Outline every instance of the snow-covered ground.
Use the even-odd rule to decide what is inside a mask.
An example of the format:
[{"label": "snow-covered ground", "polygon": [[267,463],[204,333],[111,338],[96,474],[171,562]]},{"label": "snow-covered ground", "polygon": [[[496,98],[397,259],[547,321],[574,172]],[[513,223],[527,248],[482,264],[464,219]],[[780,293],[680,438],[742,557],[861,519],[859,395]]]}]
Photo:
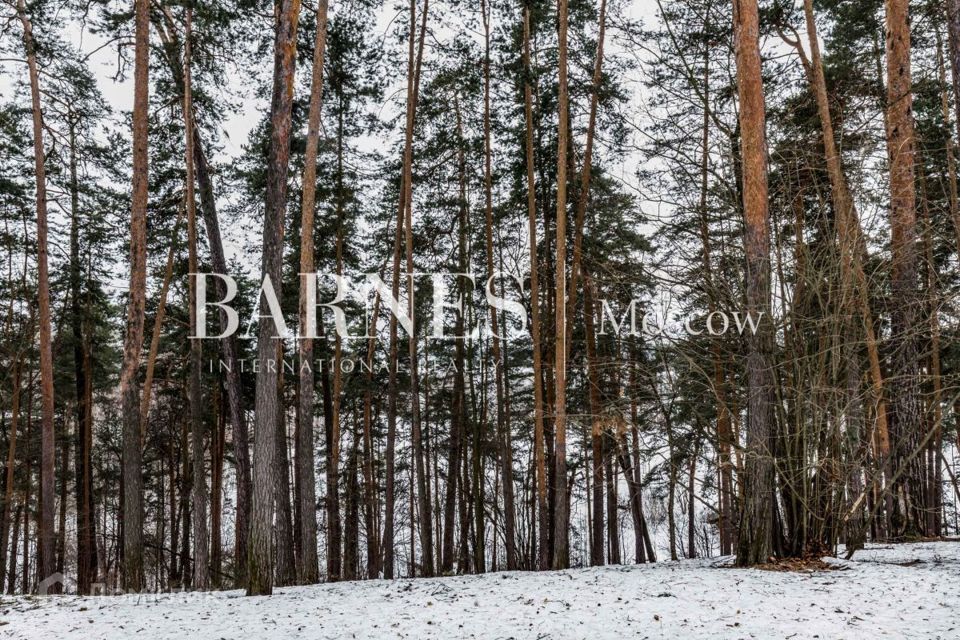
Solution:
[{"label": "snow-covered ground", "polygon": [[536,573],[517,572],[447,578],[344,583],[283,589],[271,597],[245,598],[241,592],[105,597],[56,596],[43,598],[17,597],[0,600],[0,638],[33,639],[195,639],[452,638],[583,639],[618,638],[875,638],[960,639],[960,542],[940,542],[890,546],[874,546],[857,554],[852,562],[830,561],[841,569],[815,572],[782,572],[732,569],[715,559]]}]

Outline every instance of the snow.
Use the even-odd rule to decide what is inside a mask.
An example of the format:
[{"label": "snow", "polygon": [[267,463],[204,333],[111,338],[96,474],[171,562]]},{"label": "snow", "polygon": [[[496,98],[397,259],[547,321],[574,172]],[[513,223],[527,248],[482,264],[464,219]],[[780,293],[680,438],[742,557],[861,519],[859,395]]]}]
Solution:
[{"label": "snow", "polygon": [[633,638],[914,638],[927,640],[960,638],[960,542],[933,542],[891,546],[873,545],[855,555],[853,561],[827,560],[838,570],[797,572],[732,569],[725,558],[536,573],[514,572],[431,579],[378,580],[281,589],[272,597],[245,598],[241,591],[86,597],[71,596],[8,597],[0,601],[0,638],[33,639],[195,639],[458,638],[574,639]]}]

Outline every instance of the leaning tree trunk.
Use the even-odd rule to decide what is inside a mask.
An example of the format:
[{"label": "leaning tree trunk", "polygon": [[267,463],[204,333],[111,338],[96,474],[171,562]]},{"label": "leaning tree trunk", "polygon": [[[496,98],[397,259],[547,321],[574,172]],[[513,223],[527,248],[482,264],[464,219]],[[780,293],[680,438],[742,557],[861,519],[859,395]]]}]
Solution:
[{"label": "leaning tree trunk", "polygon": [[770,281],[769,229],[765,127],[765,103],[762,83],[757,0],[734,0],[734,28],[743,168],[743,200],[745,225],[746,279],[746,312],[759,321],[758,330],[747,335],[748,419],[743,480],[743,492],[736,560],[738,566],[748,566],[766,562],[773,552],[774,506],[772,501],[774,474],[771,445],[774,429]]},{"label": "leaning tree trunk", "polygon": [[[226,372],[225,380],[236,464],[235,549],[234,584],[238,587],[246,585],[251,484],[250,469],[249,438],[243,404],[236,334],[230,334],[221,340],[221,350]],[[197,183],[199,187],[200,205],[210,251],[211,265],[215,273],[226,274],[227,268],[217,213],[210,167],[204,152],[204,145],[200,129],[193,123],[193,151]],[[165,11],[161,14],[153,13],[151,18],[164,46],[167,62],[174,80],[182,88],[183,80],[182,67],[177,64],[176,52],[178,48],[175,32],[175,24],[169,12]],[[225,309],[221,307],[219,317],[221,332],[226,333],[229,323],[229,317]],[[224,280],[216,278],[217,294],[224,300],[227,296],[227,289]],[[195,120],[194,113],[184,115]],[[164,28],[164,22],[164,18],[169,28]]]},{"label": "leaning tree trunk", "polygon": [[[272,318],[263,318],[259,324],[257,354],[260,365],[257,375],[255,408],[256,414],[252,508],[248,558],[248,576],[247,595],[271,595],[273,590],[272,543],[273,536],[276,433],[280,412],[277,366],[266,366],[276,355],[276,341],[278,330]],[[263,242],[262,275],[278,293],[282,277],[283,229],[287,197],[293,93],[296,58],[296,37],[300,8],[300,0],[281,0],[275,32],[274,71],[271,110],[271,126],[267,168]],[[267,295],[261,295],[260,309],[268,309]]]},{"label": "leaning tree trunk", "polygon": [[876,444],[876,453],[883,466],[889,453],[889,437],[886,402],[884,394],[884,382],[880,366],[878,342],[875,332],[873,315],[869,302],[869,285],[863,266],[863,257],[867,253],[860,221],[836,144],[825,78],[813,10],[812,0],[805,0],[804,8],[811,54],[809,62],[804,60],[817,105],[828,175],[831,185],[831,197],[837,217],[837,226],[838,243],[841,254],[840,264],[841,292],[844,307],[857,306],[860,313],[865,334],[871,383],[875,404],[875,422],[873,438]]}]

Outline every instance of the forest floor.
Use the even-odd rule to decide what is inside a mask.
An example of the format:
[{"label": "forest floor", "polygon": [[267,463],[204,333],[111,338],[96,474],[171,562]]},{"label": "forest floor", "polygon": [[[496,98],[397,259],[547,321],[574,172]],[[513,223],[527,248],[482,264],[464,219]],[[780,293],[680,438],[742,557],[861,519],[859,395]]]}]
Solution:
[{"label": "forest floor", "polygon": [[892,546],[871,545],[848,562],[829,558],[816,570],[782,571],[732,569],[724,558],[536,573],[514,572],[432,579],[353,582],[281,589],[272,597],[245,598],[240,591],[108,597],[6,597],[0,600],[0,638],[33,639],[199,639],[452,638],[580,639],[621,638],[877,638],[960,639],[960,542],[927,542]]}]

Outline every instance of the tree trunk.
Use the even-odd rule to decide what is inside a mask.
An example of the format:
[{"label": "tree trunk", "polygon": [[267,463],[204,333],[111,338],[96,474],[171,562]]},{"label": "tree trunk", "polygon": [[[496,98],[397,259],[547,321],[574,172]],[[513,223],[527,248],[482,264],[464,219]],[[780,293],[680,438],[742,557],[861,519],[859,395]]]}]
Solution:
[{"label": "tree trunk", "polygon": [[[296,562],[294,551],[291,503],[290,468],[288,457],[288,439],[284,401],[284,378],[282,364],[280,368],[277,391],[280,408],[276,425],[277,432],[276,439],[275,478],[275,505],[276,511],[274,529],[275,533],[276,555],[275,578],[277,586],[290,586],[296,583]],[[276,362],[283,363],[283,353],[278,342]]]},{"label": "tree trunk", "polygon": [[[384,579],[394,579],[395,561],[394,536],[396,496],[395,448],[398,398],[397,371],[399,359],[398,319],[396,314],[391,313],[389,327],[390,339],[388,367],[387,439],[385,454],[385,514],[382,545]],[[404,199],[401,195],[394,241],[393,264],[391,291],[394,300],[399,300],[401,241],[404,224]]]},{"label": "tree trunk", "polygon": [[[24,510],[23,504],[18,504],[16,512],[13,519],[13,529],[10,546],[10,555],[9,568],[7,573],[6,588],[6,593],[12,596],[15,592],[17,573],[17,552],[20,536],[20,529],[21,515]],[[3,588],[2,582],[0,588]],[[26,539],[24,543],[26,547]]]},{"label": "tree trunk", "polygon": [[226,404],[221,393],[221,389],[219,385],[215,389],[216,401],[214,405],[216,409],[216,428],[211,446],[212,453],[211,488],[211,538],[210,571],[213,588],[218,589],[223,587],[222,572],[222,541],[221,534],[222,512],[223,472],[224,451],[226,428]]},{"label": "tree trunk", "polygon": [[[43,139],[43,118],[40,97],[39,76],[31,21],[27,15],[24,0],[17,0],[17,13],[23,28],[23,37],[29,72],[31,95],[36,188],[37,250],[40,372],[41,385],[41,465],[40,502],[40,526],[38,542],[39,573],[41,581],[52,575],[55,569],[54,486],[55,461],[54,440],[54,407],[53,370],[47,240],[48,233],[46,191],[45,154]],[[59,585],[54,585],[55,592],[59,592]]]},{"label": "tree trunk", "polygon": [[688,526],[687,532],[688,536],[687,544],[688,548],[687,557],[691,559],[696,558],[695,537],[695,515],[696,511],[695,506],[695,492],[696,470],[697,459],[699,455],[699,442],[697,442],[692,453],[689,464],[689,471],[687,492]]},{"label": "tree trunk", "polygon": [[599,364],[597,360],[592,283],[584,267],[584,312],[585,340],[588,377],[587,381],[591,428],[592,511],[591,526],[591,566],[600,566],[604,564],[604,487],[603,434],[604,424],[601,406]]},{"label": "tree trunk", "polygon": [[[297,566],[299,584],[313,584],[319,581],[319,568],[317,554],[316,484],[314,464],[314,406],[315,388],[313,335],[303,335],[307,322],[308,305],[315,299],[316,291],[307,292],[307,282],[316,283],[301,276],[299,310],[301,337],[299,344],[300,368],[299,372],[298,425],[296,437],[295,476],[299,515],[299,534],[301,553]],[[315,270],[315,246],[314,225],[317,157],[322,106],[324,61],[327,33],[328,0],[320,0],[317,9],[317,32],[315,40],[302,193],[301,222],[300,274],[312,274]]]},{"label": "tree trunk", "polygon": [[[951,133],[948,137],[946,143],[946,154],[948,174],[948,191],[950,218],[953,225],[955,236],[955,250],[960,256],[960,207],[958,207],[958,193],[956,156],[957,142],[955,134]],[[941,110],[944,123],[950,123],[950,105],[946,75],[946,66],[941,32],[939,28],[935,29],[938,74],[940,85]],[[950,6],[954,4],[954,0],[947,0],[948,10],[948,20],[952,15]]]},{"label": "tree trunk", "polygon": [[[23,518],[23,538],[24,542],[21,569],[22,574],[21,581],[21,593],[31,593],[30,584],[30,512],[30,501],[33,487],[31,478],[32,468],[30,456],[25,454],[25,467],[24,472],[25,484],[23,502],[24,507]],[[33,419],[33,378],[28,376],[27,395],[27,417],[24,444],[25,450],[29,450],[31,441]]]},{"label": "tree trunk", "polygon": [[81,303],[82,287],[79,228],[79,190],[76,130],[78,122],[76,116],[72,116],[69,125],[69,152],[70,230],[70,268],[71,330],[74,343],[73,355],[76,401],[75,409],[77,429],[76,450],[76,506],[77,550],[77,589],[79,594],[88,594],[92,585],[96,580],[97,561],[96,557],[95,528],[92,486],[92,373],[90,369],[90,345],[84,331],[86,305]]},{"label": "tree trunk", "polygon": [[537,255],[537,222],[534,141],[532,70],[530,56],[530,6],[525,4],[524,11],[523,36],[524,96],[526,173],[528,228],[530,251],[530,292],[534,403],[534,446],[536,495],[538,519],[537,568],[544,570],[549,569],[548,546],[548,535],[550,527],[547,499],[547,484],[544,445],[544,403],[539,296],[539,263]]},{"label": "tree trunk", "polygon": [[[278,393],[278,376],[275,341],[279,332],[272,319],[262,318],[259,324],[257,354],[260,365],[256,382],[256,428],[254,448],[254,475],[251,525],[250,529],[247,595],[271,595],[273,590],[272,533],[274,516],[276,433],[281,414]],[[270,138],[267,171],[263,242],[262,277],[276,288],[278,298],[282,275],[283,229],[287,198],[287,179],[289,168],[291,122],[296,55],[296,37],[300,8],[300,0],[281,0],[276,24]],[[268,309],[268,303],[265,295],[261,295],[260,309]]]},{"label": "tree trunk", "polygon": [[[504,363],[501,350],[497,309],[489,304],[490,324],[492,335],[492,355],[495,373],[497,436],[500,442],[501,472],[501,479],[504,495],[504,524],[505,550],[508,570],[516,570],[515,530],[512,469],[512,453],[506,443],[509,439],[504,417],[505,392],[503,374]],[[485,47],[485,55],[483,65],[484,87],[483,91],[484,181],[485,225],[485,247],[487,272],[489,290],[495,295],[496,291],[493,245],[492,162],[490,122],[490,8],[486,0],[481,0],[481,9]]]},{"label": "tree trunk", "polygon": [[140,404],[137,378],[143,339],[146,277],[146,220],[148,193],[148,177],[149,7],[147,0],[135,0],[135,63],[133,129],[133,190],[130,233],[130,280],[126,327],[120,379],[120,393],[123,421],[123,584],[126,591],[140,591],[144,586],[142,553],[143,505],[142,449],[140,429]]},{"label": "tree trunk", "polygon": [[[716,399],[716,436],[719,470],[719,520],[718,525],[721,555],[730,555],[735,534],[734,519],[733,479],[731,457],[732,439],[731,420],[726,398],[726,369],[721,350],[722,336],[714,336],[711,341],[711,352],[713,368],[713,392]],[[717,311],[717,291],[713,280],[712,245],[709,228],[708,204],[709,176],[710,94],[710,47],[705,45],[703,62],[704,66],[702,97],[704,107],[701,144],[699,220],[701,238],[704,281],[708,303],[708,317]],[[704,21],[704,32],[710,34],[709,9]]]},{"label": "tree trunk", "polygon": [[[428,577],[434,575],[432,510],[428,493],[421,429],[416,321],[415,313],[412,212],[412,144],[416,104],[419,91],[420,68],[425,37],[425,27],[430,0],[425,0],[422,14],[421,33],[415,69],[411,63],[408,79],[408,87],[404,160],[405,178],[403,182],[405,204],[405,232],[406,266],[409,285],[408,298],[408,314],[411,330],[408,337],[411,408],[412,441],[420,522],[420,536],[422,560],[422,575]],[[411,0],[411,38],[416,29],[416,11],[415,0]],[[413,62],[412,40],[409,61]]]},{"label": "tree trunk", "polygon": [[[621,564],[620,541],[617,488],[619,486],[613,463],[613,446],[606,446],[603,461],[604,467],[605,489],[606,493],[608,558],[609,564]],[[611,441],[607,439],[608,445]]]},{"label": "tree trunk", "polygon": [[[190,370],[188,384],[188,399],[191,428],[191,445],[194,475],[192,486],[192,515],[194,544],[193,589],[204,590],[209,587],[209,537],[207,517],[208,498],[204,459],[205,426],[203,419],[201,378],[202,356],[202,345],[199,339],[190,340]],[[191,55],[192,39],[192,8],[189,4],[185,9],[183,106],[185,129],[185,161],[186,167],[185,202],[188,225],[188,255],[189,273],[198,274],[196,212],[193,145],[195,139],[192,134],[193,118],[188,115],[192,113]],[[190,324],[196,333],[197,323],[197,308],[196,277],[189,278],[189,306]]]},{"label": "tree trunk", "polygon": [[[464,335],[465,326],[464,317],[465,309],[458,313],[456,323],[455,366],[452,405],[451,435],[448,454],[447,481],[444,509],[443,539],[440,570],[440,574],[449,574],[453,568],[455,552],[456,505],[458,493],[458,482],[464,438],[466,433],[467,415],[464,368],[466,364],[464,339],[460,337]],[[461,113],[458,95],[454,94],[454,107],[456,120],[458,183],[458,240],[457,245],[458,271],[464,274],[467,270],[467,221],[468,211],[465,147]],[[461,278],[458,288],[459,294],[463,300],[469,300],[469,291]],[[461,527],[467,527],[468,523],[461,519]],[[461,563],[460,572],[465,571]]]},{"label": "tree trunk", "polygon": [[[419,72],[422,62],[428,4],[428,0],[424,6],[420,31],[420,43],[416,59],[413,55],[416,35],[415,4],[411,4],[411,19],[408,46],[407,107],[406,119],[405,143],[398,208],[397,232],[395,238],[393,265],[392,294],[394,300],[399,300],[400,268],[400,259],[406,219],[405,215],[408,203],[407,192],[412,154],[413,123],[419,90]],[[383,543],[384,563],[384,578],[393,579],[395,570],[394,539],[395,520],[394,511],[396,501],[395,490],[395,449],[397,406],[397,368],[399,360],[399,344],[397,316],[394,312],[390,322],[390,348],[388,394],[388,431],[386,451],[386,474],[385,518]],[[412,149],[408,157],[407,149]]]},{"label": "tree trunk", "polygon": [[927,536],[936,537],[941,535],[942,491],[942,474],[941,457],[939,453],[942,449],[942,402],[941,349],[939,315],[939,286],[934,255],[933,220],[929,206],[926,177],[921,173],[920,180],[920,192],[922,201],[924,265],[925,269],[926,307],[929,326],[929,374],[932,393],[929,398],[929,427],[934,431],[927,450],[928,461],[925,481],[924,524]]},{"label": "tree trunk", "polygon": [[[13,498],[14,479],[17,445],[17,432],[19,424],[22,355],[18,353],[13,359],[11,375],[12,385],[9,434],[7,456],[5,472],[5,481],[2,520],[0,520],[0,589],[3,585],[3,579],[6,569],[6,559],[10,518],[10,510]],[[16,558],[16,541],[12,546],[11,557]],[[12,575],[15,569],[10,569]]]},{"label": "tree trunk", "polygon": [[558,103],[559,118],[557,156],[557,176],[555,280],[556,295],[555,322],[556,327],[554,372],[555,380],[554,422],[555,426],[555,465],[556,505],[554,519],[554,546],[553,569],[565,569],[569,563],[569,549],[568,540],[569,516],[567,499],[566,428],[566,288],[566,207],[568,132],[567,40],[568,0],[558,0],[559,40]]},{"label": "tree trunk", "polygon": [[773,552],[773,490],[772,437],[774,433],[772,347],[770,308],[770,271],[765,124],[765,111],[759,45],[758,9],[756,0],[734,0],[734,27],[743,173],[743,200],[745,223],[746,281],[746,311],[760,323],[758,330],[747,336],[748,425],[743,480],[744,497],[741,512],[737,554],[737,566],[748,566],[766,562]]},{"label": "tree trunk", "polygon": [[347,580],[355,580],[359,577],[358,573],[359,559],[359,515],[360,495],[358,479],[359,437],[359,429],[354,429],[353,442],[347,462],[347,474],[345,491],[344,524],[344,559],[343,577]]},{"label": "tree trunk", "polygon": [[380,571],[380,542],[377,522],[378,518],[377,489],[374,471],[374,460],[375,452],[373,436],[373,372],[376,344],[376,338],[380,307],[379,294],[375,300],[373,314],[370,325],[370,333],[371,337],[368,341],[366,386],[364,393],[363,435],[364,457],[363,463],[364,485],[364,512],[367,548],[367,576],[371,579],[378,578]]},{"label": "tree trunk", "polygon": [[893,483],[894,498],[893,531],[895,536],[923,535],[923,523],[917,510],[922,503],[921,492],[922,481],[918,461],[911,454],[920,440],[922,426],[917,337],[920,331],[916,308],[920,300],[917,277],[916,206],[914,175],[915,145],[912,106],[912,89],[910,59],[910,35],[907,0],[886,0],[886,34],[887,81],[886,85],[887,143],[890,165],[891,295],[897,302],[891,309],[892,376],[897,382],[898,391],[891,400],[892,420],[891,430],[895,474],[907,467],[898,482]]},{"label": "tree trunk", "polygon": [[181,425],[179,447],[181,466],[180,501],[180,518],[181,522],[180,541],[180,564],[178,574],[179,588],[188,589],[191,583],[192,575],[190,552],[190,544],[191,516],[190,501],[194,473],[192,467],[191,458],[189,454],[189,423],[185,420]]}]

